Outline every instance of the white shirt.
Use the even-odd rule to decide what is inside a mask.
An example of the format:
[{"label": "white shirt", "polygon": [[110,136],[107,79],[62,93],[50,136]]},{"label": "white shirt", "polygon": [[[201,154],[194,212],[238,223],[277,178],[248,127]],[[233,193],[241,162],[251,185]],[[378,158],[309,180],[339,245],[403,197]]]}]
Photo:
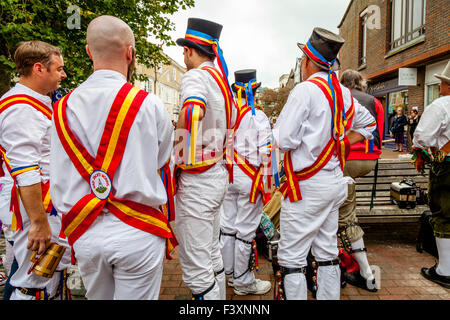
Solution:
[{"label": "white shirt", "polygon": [[[192,69],[185,73],[181,79],[181,102],[180,111],[183,107],[183,102],[190,97],[198,97],[203,99],[206,103],[206,110],[203,119],[199,122],[196,150],[199,151],[203,148],[207,155],[214,150],[220,153],[223,151],[227,129],[226,118],[225,101],[222,93],[217,83],[208,71],[200,69],[206,66],[216,68],[213,62],[204,62],[198,68]],[[196,162],[201,160],[196,158]]]},{"label": "white shirt", "polygon": [[425,109],[422,115],[414,133],[413,143],[417,148],[427,149],[431,147],[442,148],[450,139],[450,95],[436,99]]},{"label": "white shirt", "polygon": [[[294,172],[300,171],[312,165],[331,138],[331,115],[329,103],[321,89],[316,84],[305,81],[296,86],[290,93],[288,99],[281,112],[274,128],[274,137],[283,153],[292,150],[291,154]],[[360,105],[354,98],[355,111],[351,127],[352,130],[361,134],[367,139],[371,139],[374,128],[366,128],[366,126],[376,121],[366,108]],[[352,103],[350,90],[341,85],[342,92],[345,111],[349,109]],[[323,169],[328,170],[332,170],[339,166],[339,161],[335,153]],[[317,77],[321,77],[327,81],[329,75],[325,72],[319,72],[309,77],[308,80]]]},{"label": "white shirt", "polygon": [[[170,157],[172,150],[173,129],[168,112],[160,99],[153,94],[149,94],[145,99],[131,127],[122,160],[115,173],[112,183],[116,197],[133,201],[156,208],[167,201],[166,192],[158,171]],[[95,157],[111,106],[119,90],[126,82],[126,78],[120,73],[110,70],[97,70],[68,97],[66,111],[68,124],[72,131],[91,156]],[[54,125],[52,131],[51,174],[51,195],[54,207],[60,212],[67,213],[84,196],[90,193],[90,186],[81,176],[66,153],[60,141]]]},{"label": "white shirt", "polygon": [[[269,152],[267,144],[271,142],[272,133],[269,121],[267,117],[263,111],[255,109],[255,115],[252,115],[251,111],[248,111],[242,119],[238,128],[235,133],[234,147],[239,154],[244,157],[253,165],[257,168],[261,163],[261,158],[263,154],[268,154]],[[245,98],[242,103],[245,103]]]},{"label": "white shirt", "polygon": [[[42,181],[47,182],[49,178],[50,146],[50,135],[51,121],[41,112],[26,104],[18,104],[5,110],[0,116],[0,144],[6,151],[6,156],[10,162],[11,169],[35,165],[39,166],[42,172],[42,177],[39,169],[25,172],[16,176],[16,179],[19,186],[28,186],[33,185]],[[2,96],[1,100],[13,95],[22,94],[28,95],[40,101],[52,110],[51,97],[40,94],[29,88],[19,83],[18,83]],[[4,170],[7,175],[7,170]]]}]

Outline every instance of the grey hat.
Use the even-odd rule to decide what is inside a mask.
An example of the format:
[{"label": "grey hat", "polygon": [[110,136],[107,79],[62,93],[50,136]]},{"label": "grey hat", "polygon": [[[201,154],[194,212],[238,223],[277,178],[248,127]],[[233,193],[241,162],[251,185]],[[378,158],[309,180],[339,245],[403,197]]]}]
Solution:
[{"label": "grey hat", "polygon": [[435,77],[449,84],[450,84],[450,61],[449,61],[446,66],[442,74],[434,74]]}]

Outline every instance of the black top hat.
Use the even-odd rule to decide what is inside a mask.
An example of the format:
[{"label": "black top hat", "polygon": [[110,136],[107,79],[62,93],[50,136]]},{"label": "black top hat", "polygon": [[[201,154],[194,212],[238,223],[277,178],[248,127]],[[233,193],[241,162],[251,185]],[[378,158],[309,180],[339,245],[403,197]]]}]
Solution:
[{"label": "black top hat", "polygon": [[[254,69],[244,69],[246,70],[241,70],[237,71],[234,73],[235,77],[235,82],[232,86],[233,91],[237,93],[238,89],[236,85],[237,82],[244,83],[248,83],[253,79],[257,80],[256,79],[256,70]],[[253,85],[252,86],[253,91],[257,89],[261,86],[261,82],[257,83]]]},{"label": "black top hat", "polygon": [[317,58],[311,50],[315,50],[319,53],[329,62],[330,62],[336,59],[337,65],[335,62],[332,66],[332,70],[338,70],[340,67],[340,63],[337,57],[339,51],[345,41],[342,37],[328,30],[321,28],[314,28],[311,36],[307,44],[297,43],[298,47],[302,50],[304,54],[310,58],[317,66],[323,69],[328,71],[328,66],[324,64],[319,63],[314,59]]},{"label": "black top hat", "polygon": [[217,23],[210,21],[202,19],[196,18],[189,18],[188,21],[187,29],[185,38],[180,38],[175,41],[180,46],[185,46],[197,49],[211,56],[215,56],[215,53],[212,48],[212,44],[207,42],[213,39],[219,39],[223,26]]}]

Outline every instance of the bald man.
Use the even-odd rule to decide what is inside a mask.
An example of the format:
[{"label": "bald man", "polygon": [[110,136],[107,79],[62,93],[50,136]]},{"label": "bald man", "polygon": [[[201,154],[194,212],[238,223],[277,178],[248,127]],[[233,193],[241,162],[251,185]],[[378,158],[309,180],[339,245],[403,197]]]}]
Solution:
[{"label": "bald man", "polygon": [[134,35],[129,26],[120,19],[110,16],[101,16],[91,21],[87,29],[87,41],[86,50],[94,65],[94,73],[69,95],[61,99],[55,108],[54,125],[52,131],[51,177],[52,198],[58,198],[53,204],[63,215],[62,230],[73,249],[73,257],[77,260],[88,299],[158,299],[161,281],[166,240],[173,237],[167,218],[159,209],[167,202],[166,189],[160,177],[160,171],[168,169],[166,163],[172,151],[172,126],[169,115],[163,103],[156,96],[135,88],[129,83],[134,67]]}]

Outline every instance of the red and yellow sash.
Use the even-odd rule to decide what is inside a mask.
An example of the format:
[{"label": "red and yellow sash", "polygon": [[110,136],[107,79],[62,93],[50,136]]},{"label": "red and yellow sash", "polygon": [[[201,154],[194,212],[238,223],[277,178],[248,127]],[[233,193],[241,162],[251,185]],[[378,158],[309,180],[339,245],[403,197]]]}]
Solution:
[{"label": "red and yellow sash", "polygon": [[[323,168],[329,161],[336,151],[342,169],[344,168],[346,159],[348,155],[350,147],[345,131],[350,129],[354,114],[354,110],[353,97],[352,100],[352,105],[345,114],[345,119],[341,119],[340,122],[336,122],[337,127],[341,127],[340,131],[344,134],[337,142],[332,136],[327,144],[312,165],[298,172],[294,172],[291,156],[290,152],[285,153],[284,162],[284,166],[286,178],[286,182],[281,186],[280,191],[285,198],[288,194],[290,202],[295,202],[302,199],[298,180],[305,180],[313,176]],[[330,88],[326,80],[319,77],[308,80],[320,87],[329,102],[331,111],[333,112],[333,101]]]},{"label": "red and yellow sash", "polygon": [[258,194],[261,193],[262,200],[265,201],[265,196],[262,171],[263,167],[255,168],[246,158],[242,156],[234,149],[234,161],[239,168],[252,180],[252,184],[250,192],[249,200],[251,203],[255,203],[257,198]]},{"label": "red and yellow sash", "polygon": [[[196,164],[194,160],[196,154],[195,150],[197,135],[198,121],[198,117],[196,117],[196,105],[206,110],[206,105],[203,100],[197,97],[189,97],[183,104],[187,116],[186,121],[187,130],[192,134],[189,138],[189,149],[185,151],[185,159],[189,159],[188,163],[184,162],[176,167],[190,173],[201,173],[206,171],[213,167],[217,162],[226,157],[226,145],[223,152],[225,153],[217,156],[214,154],[208,157],[202,154],[202,161]],[[202,69],[210,73],[218,85],[221,91],[225,101],[226,121],[227,129],[231,129],[232,108],[234,102],[227,89],[228,85],[226,80],[222,76],[219,71],[212,67],[203,67]],[[227,163],[227,168],[230,176],[232,173],[230,163]]]},{"label": "red and yellow sash", "polygon": [[[17,186],[17,176],[23,173],[34,170],[40,169],[39,165],[36,164],[12,169],[8,159],[6,156],[6,151],[0,144],[0,176],[4,176],[4,173],[1,167],[3,161],[14,182],[11,191],[10,210],[13,214],[11,230],[22,230],[23,226],[22,217],[20,211],[20,199]],[[52,120],[52,110],[42,102],[35,98],[25,94],[19,94],[7,97],[0,101],[0,114],[6,110],[18,104],[27,104],[43,114],[47,119]],[[46,212],[51,214],[56,215],[56,211],[53,207],[50,197],[49,182],[45,183],[41,183],[43,204]]]},{"label": "red and yellow sash", "polygon": [[[95,159],[90,155],[73,133],[68,125],[66,113],[67,101],[70,93],[57,102],[55,110],[55,126],[60,140],[67,154],[82,177],[89,185],[91,174],[95,171],[101,171],[109,177],[111,182],[124,154],[129,132],[136,116],[142,104],[148,93],[134,87],[127,82],[119,91],[110,110]],[[157,209],[131,201],[114,197],[114,187],[111,193],[103,200],[97,197],[92,191],[77,202],[67,214],[63,215],[61,232],[68,237],[70,246],[87,230],[105,207],[118,218],[129,225],[136,228],[167,239],[167,257],[170,258],[170,250],[176,246],[177,242],[169,223],[166,209],[166,215]],[[170,180],[172,176],[168,174],[166,179]],[[166,167],[162,171],[167,173]],[[170,181],[167,185],[172,185]]]}]

